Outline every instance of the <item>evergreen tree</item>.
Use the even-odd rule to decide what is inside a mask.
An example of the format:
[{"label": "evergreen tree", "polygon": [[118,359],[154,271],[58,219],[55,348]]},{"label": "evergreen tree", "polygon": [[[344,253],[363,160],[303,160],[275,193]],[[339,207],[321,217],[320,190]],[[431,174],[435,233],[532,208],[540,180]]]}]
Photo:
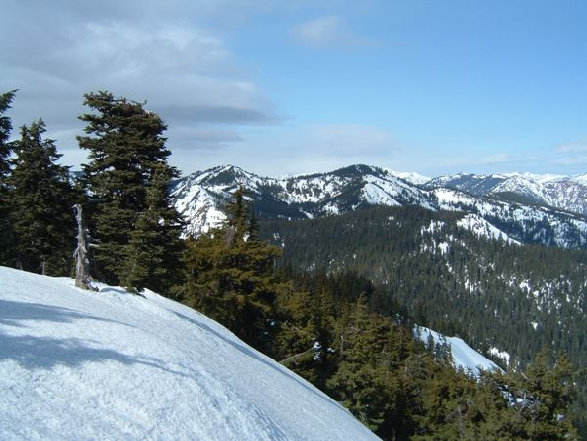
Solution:
[{"label": "evergreen tree", "polygon": [[280,295],[277,302],[279,313],[279,329],[275,339],[275,352],[281,363],[295,370],[295,372],[305,378],[320,389],[324,390],[326,386],[326,380],[332,373],[335,361],[332,352],[335,345],[333,306],[324,288],[319,288],[313,292],[295,289],[291,287]]},{"label": "evergreen tree", "polygon": [[180,257],[183,251],[183,242],[180,238],[182,227],[184,223],[179,214],[174,207],[168,192],[171,175],[169,168],[158,163],[146,194],[146,210],[139,215],[136,225],[136,229],[131,233],[124,273],[124,286],[131,290],[138,292],[147,287],[159,293],[169,293],[170,289],[179,282],[181,267]]},{"label": "evergreen tree", "polygon": [[9,211],[8,200],[8,186],[6,181],[10,171],[10,164],[9,160],[12,150],[12,145],[8,142],[12,129],[12,123],[9,117],[4,115],[6,111],[10,108],[16,92],[16,90],[0,94],[0,264],[6,265],[11,264],[11,251],[15,245],[12,242],[14,236],[8,215]]},{"label": "evergreen tree", "polygon": [[389,349],[386,344],[391,333],[390,322],[369,313],[367,306],[367,298],[362,294],[353,308],[344,337],[345,343],[345,350],[337,371],[328,381],[327,385],[343,403],[357,418],[374,431],[378,430],[385,420],[386,415],[393,400],[388,393],[389,389],[384,386],[389,370],[387,353]]},{"label": "evergreen tree", "polygon": [[146,192],[158,166],[166,169],[165,173],[169,178],[177,176],[177,171],[165,162],[170,153],[165,146],[165,139],[161,134],[166,130],[166,126],[158,115],[145,109],[142,103],[114,97],[111,92],[101,91],[99,92],[86,94],[84,104],[94,112],[81,115],[79,118],[88,124],[83,131],[89,136],[78,136],[78,141],[81,148],[89,150],[89,163],[84,165],[84,179],[91,198],[90,205],[90,228],[98,244],[94,257],[97,275],[112,284],[120,284],[125,278],[126,264],[131,236],[141,213],[147,209]]},{"label": "evergreen tree", "polygon": [[256,239],[251,235],[250,224],[250,211],[242,190],[237,190],[234,199],[228,208],[228,220],[223,226],[195,239],[188,239],[185,263],[187,272],[186,281],[181,290],[183,301],[224,324],[246,342],[257,348],[268,348],[272,329],[270,323],[274,310],[275,297],[283,289],[283,285],[274,275],[274,261],[280,254],[280,250]]},{"label": "evergreen tree", "polygon": [[525,373],[512,373],[505,377],[503,387],[508,390],[512,409],[505,420],[504,429],[509,437],[539,441],[577,440],[577,435],[572,423],[572,417],[570,406],[576,394],[576,386],[573,381],[573,370],[566,356],[560,356],[552,363],[547,350],[543,348],[528,367]]},{"label": "evergreen tree", "polygon": [[44,274],[69,274],[72,250],[74,246],[74,221],[71,207],[74,199],[72,187],[69,178],[69,168],[54,163],[63,155],[58,154],[53,140],[41,138],[45,130],[45,123],[40,120],[21,128],[21,138],[14,143],[15,158],[13,171],[9,181],[11,189],[10,215],[16,238],[17,266],[26,270],[40,272]]},{"label": "evergreen tree", "polygon": [[5,113],[10,107],[16,93],[16,89],[15,90],[1,94],[0,95],[0,185],[4,185],[4,181],[10,170],[9,158],[12,151],[10,144],[8,141],[12,130],[12,123],[10,118],[4,115]]}]

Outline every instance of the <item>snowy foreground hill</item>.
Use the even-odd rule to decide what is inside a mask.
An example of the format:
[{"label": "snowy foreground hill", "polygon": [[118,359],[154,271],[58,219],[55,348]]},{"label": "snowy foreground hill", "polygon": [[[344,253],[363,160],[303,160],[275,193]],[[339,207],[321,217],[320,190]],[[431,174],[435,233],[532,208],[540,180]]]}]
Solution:
[{"label": "snowy foreground hill", "polygon": [[166,440],[244,441],[281,440],[373,440],[378,438],[356,420],[346,410],[284,367],[247,346],[219,324],[184,306],[151,292],[142,297],[126,293],[121,289],[103,286],[99,292],[89,292],[74,288],[71,279],[55,279],[0,267],[0,439],[4,441],[21,440]]}]

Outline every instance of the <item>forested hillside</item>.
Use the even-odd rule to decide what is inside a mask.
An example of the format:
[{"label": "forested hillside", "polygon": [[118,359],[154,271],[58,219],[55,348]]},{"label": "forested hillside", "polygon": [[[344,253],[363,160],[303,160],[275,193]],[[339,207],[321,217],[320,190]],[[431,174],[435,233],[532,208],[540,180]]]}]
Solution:
[{"label": "forested hillside", "polygon": [[568,407],[574,396],[574,371],[565,356],[556,356],[549,349],[539,353],[525,371],[513,369],[506,375],[496,372],[483,372],[477,376],[453,367],[450,346],[429,338],[423,343],[414,337],[415,328],[409,312],[388,295],[386,287],[376,285],[369,279],[352,273],[330,274],[315,268],[311,271],[298,264],[275,274],[274,268],[280,249],[265,243],[259,236],[257,222],[250,214],[242,190],[238,190],[232,203],[227,207],[228,219],[223,226],[188,240],[186,258],[186,282],[178,290],[179,299],[225,324],[248,343],[270,355],[346,406],[352,413],[384,440],[524,439],[566,439],[574,436],[573,415]]},{"label": "forested hillside", "polygon": [[512,364],[524,366],[544,347],[567,353],[577,366],[587,365],[585,305],[587,254],[584,250],[568,250],[538,246],[522,246],[501,240],[487,240],[457,226],[464,215],[452,212],[436,212],[416,207],[378,207],[336,216],[300,221],[264,221],[261,226],[264,236],[284,249],[280,265],[311,271],[324,271],[332,275],[352,271],[374,281],[385,294],[379,301],[379,309],[389,315],[403,310],[418,323],[427,325],[446,334],[462,336],[476,348],[487,354],[506,351]]},{"label": "forested hillside", "polygon": [[[545,344],[553,342],[555,348],[578,354],[587,352],[580,338],[587,329],[587,324],[581,318],[585,312],[584,293],[586,289],[587,251],[533,246],[521,246],[498,240],[489,241],[457,226],[462,214],[447,212],[435,212],[415,207],[396,208],[378,207],[344,215],[301,221],[263,221],[262,228],[263,234],[284,249],[281,265],[328,272],[355,271],[384,286],[391,299],[409,306],[412,315],[424,320],[433,327],[464,334],[478,347],[496,346],[517,356],[522,364]],[[443,318],[449,315],[453,328],[449,330]]]}]

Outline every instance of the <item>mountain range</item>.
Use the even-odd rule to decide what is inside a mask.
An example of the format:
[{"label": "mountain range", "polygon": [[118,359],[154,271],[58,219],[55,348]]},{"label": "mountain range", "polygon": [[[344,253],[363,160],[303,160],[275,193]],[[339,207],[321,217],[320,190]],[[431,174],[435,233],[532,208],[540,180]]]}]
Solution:
[{"label": "mountain range", "polygon": [[576,176],[533,175],[529,174],[489,175],[462,174],[430,178],[413,173],[396,172],[385,168],[356,164],[330,172],[280,178],[262,177],[232,165],[220,166],[191,174],[172,183],[171,193],[177,208],[188,220],[188,232],[197,235],[221,223],[225,216],[221,210],[236,188],[243,186],[254,203],[255,213],[260,218],[303,219],[342,214],[373,205],[401,206],[414,205],[437,211],[442,210],[462,213],[461,227],[473,231],[476,235],[516,242],[575,248],[587,248],[587,174]]}]

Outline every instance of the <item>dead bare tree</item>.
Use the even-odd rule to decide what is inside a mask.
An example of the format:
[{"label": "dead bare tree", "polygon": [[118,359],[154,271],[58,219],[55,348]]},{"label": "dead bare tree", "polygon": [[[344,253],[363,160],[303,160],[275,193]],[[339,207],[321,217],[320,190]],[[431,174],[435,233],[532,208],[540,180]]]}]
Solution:
[{"label": "dead bare tree", "polygon": [[88,255],[88,252],[90,245],[89,233],[83,218],[82,208],[80,204],[75,204],[73,207],[77,223],[77,247],[73,256],[76,261],[76,275],[75,286],[85,289],[91,289],[90,263]]}]

